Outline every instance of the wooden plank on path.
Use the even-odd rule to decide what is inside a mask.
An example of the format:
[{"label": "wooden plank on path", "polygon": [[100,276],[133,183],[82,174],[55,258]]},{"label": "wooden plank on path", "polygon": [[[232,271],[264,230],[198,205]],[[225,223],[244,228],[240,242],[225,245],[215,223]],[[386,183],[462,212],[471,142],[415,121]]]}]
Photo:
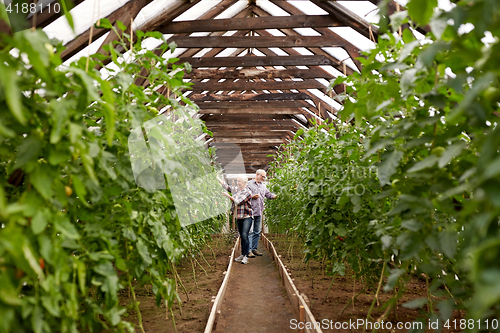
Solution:
[{"label": "wooden plank on path", "polygon": [[216,322],[220,314],[221,310],[220,310],[224,296],[226,291],[233,262],[234,262],[234,256],[239,244],[239,237],[235,243],[234,247],[233,247],[229,261],[228,268],[221,286],[214,301],[213,300],[213,304],[205,329],[204,333],[211,333],[214,328],[215,330]]},{"label": "wooden plank on path", "polygon": [[315,325],[316,321],[311,311],[310,310],[308,302],[300,294],[287,271],[285,266],[279,256],[272,242],[263,234],[261,234],[261,238],[266,245],[269,252],[276,256],[276,261],[275,261],[278,266],[280,274],[283,274],[282,278],[283,276],[286,291],[296,315],[299,317],[301,322],[308,322],[313,323],[313,330],[306,327],[304,328],[304,332],[309,333],[322,333],[321,328],[317,325]]}]

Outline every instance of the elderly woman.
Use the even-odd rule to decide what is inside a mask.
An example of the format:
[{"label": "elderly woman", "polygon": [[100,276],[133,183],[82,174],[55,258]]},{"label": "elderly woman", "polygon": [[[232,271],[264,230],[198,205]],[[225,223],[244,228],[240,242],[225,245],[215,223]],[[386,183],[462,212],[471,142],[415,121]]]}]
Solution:
[{"label": "elderly woman", "polygon": [[247,186],[248,181],[247,177],[237,177],[237,187],[226,184],[218,178],[219,181],[225,189],[233,194],[233,197],[226,192],[222,194],[230,199],[237,208],[237,225],[241,240],[241,255],[234,260],[243,264],[248,264],[249,242],[249,230],[252,223],[252,216],[253,214],[251,204],[252,193]]}]

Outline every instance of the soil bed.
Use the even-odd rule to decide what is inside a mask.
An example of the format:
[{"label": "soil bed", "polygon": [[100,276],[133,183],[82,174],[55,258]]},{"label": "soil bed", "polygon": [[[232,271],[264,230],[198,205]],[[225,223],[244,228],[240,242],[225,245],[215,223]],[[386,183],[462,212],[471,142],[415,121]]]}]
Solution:
[{"label": "soil bed", "polygon": [[[207,246],[202,249],[202,253],[207,263],[200,254],[196,258],[198,263],[193,260],[196,282],[193,275],[193,267],[189,258],[183,258],[176,268],[189,296],[189,302],[180,284],[178,288],[178,293],[182,302],[182,316],[178,304],[174,303],[173,311],[177,332],[203,332],[206,325],[211,307],[211,298],[216,295],[224,277],[223,272],[227,269],[229,257],[235,240],[233,235],[213,235]],[[164,333],[175,332],[170,310],[167,319],[165,305],[163,300],[160,309],[156,305],[155,296],[149,283],[142,287],[138,285],[134,286],[137,301],[140,302],[140,309],[145,333]],[[128,295],[128,289],[123,289],[120,296],[120,304],[124,307],[133,303],[132,297]],[[136,332],[140,332],[136,313],[132,310],[128,319],[136,325]],[[214,250],[215,258],[210,248],[210,247]]]},{"label": "soil bed", "polygon": [[[375,296],[376,290],[369,289],[358,296],[352,304],[346,305],[364,288],[364,283],[353,278],[353,272],[346,269],[345,276],[335,275],[331,289],[326,298],[325,297],[333,278],[326,275],[319,261],[314,260],[304,263],[303,242],[299,239],[279,234],[267,234],[268,238],[274,245],[283,262],[287,267],[294,282],[299,292],[304,294],[310,299],[310,307],[316,321],[321,323],[324,319],[328,324],[320,326],[323,332],[359,332],[363,330],[351,329],[335,329],[335,323],[355,322],[359,319],[366,320],[368,312]],[[400,305],[415,299],[427,297],[426,282],[414,277],[407,285],[407,291],[398,302],[398,306],[392,311],[384,322],[391,321],[393,330],[381,329],[376,332],[398,332],[408,331],[408,329],[395,329],[398,322],[408,325],[420,316],[423,310],[406,309]],[[392,296],[392,292],[384,293],[381,288],[379,295],[380,306],[375,305],[371,315],[375,320],[382,316],[385,310],[381,306]],[[452,319],[463,319],[457,310]],[[442,332],[460,332],[460,330],[445,329]],[[426,328],[427,323],[424,327],[426,332],[433,332],[434,330]]]}]

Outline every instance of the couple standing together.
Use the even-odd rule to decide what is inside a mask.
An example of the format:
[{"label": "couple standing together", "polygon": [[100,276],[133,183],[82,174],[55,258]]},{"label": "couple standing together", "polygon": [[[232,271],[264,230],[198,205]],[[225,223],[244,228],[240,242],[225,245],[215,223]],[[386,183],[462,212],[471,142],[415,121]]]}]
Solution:
[{"label": "couple standing together", "polygon": [[[237,182],[237,186],[231,186],[218,179],[221,184],[225,189],[233,194],[233,197],[226,192],[222,193],[229,198],[237,208],[236,216],[238,229],[241,240],[241,255],[234,260],[244,264],[248,264],[248,258],[263,255],[257,249],[258,244],[262,227],[262,218],[264,207],[264,198],[271,199],[275,199],[277,196],[271,193],[263,182],[266,178],[266,174],[265,170],[259,169],[256,173],[255,179],[248,182],[247,177],[238,177]],[[253,231],[250,235],[249,233],[253,223]]]}]

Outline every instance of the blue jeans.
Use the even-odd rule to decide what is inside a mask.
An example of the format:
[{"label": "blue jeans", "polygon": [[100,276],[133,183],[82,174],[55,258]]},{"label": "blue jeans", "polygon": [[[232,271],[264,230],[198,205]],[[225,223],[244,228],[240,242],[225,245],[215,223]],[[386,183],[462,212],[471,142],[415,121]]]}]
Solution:
[{"label": "blue jeans", "polygon": [[242,219],[237,219],[238,230],[241,238],[241,250],[242,250],[241,254],[246,256],[249,252],[250,251],[249,246],[249,231],[252,223],[252,219],[253,218],[250,217]]},{"label": "blue jeans", "polygon": [[253,219],[253,229],[254,230],[249,233],[249,247],[250,251],[255,250],[257,250],[258,244],[259,241],[262,228],[262,221],[261,216],[254,216]]}]

